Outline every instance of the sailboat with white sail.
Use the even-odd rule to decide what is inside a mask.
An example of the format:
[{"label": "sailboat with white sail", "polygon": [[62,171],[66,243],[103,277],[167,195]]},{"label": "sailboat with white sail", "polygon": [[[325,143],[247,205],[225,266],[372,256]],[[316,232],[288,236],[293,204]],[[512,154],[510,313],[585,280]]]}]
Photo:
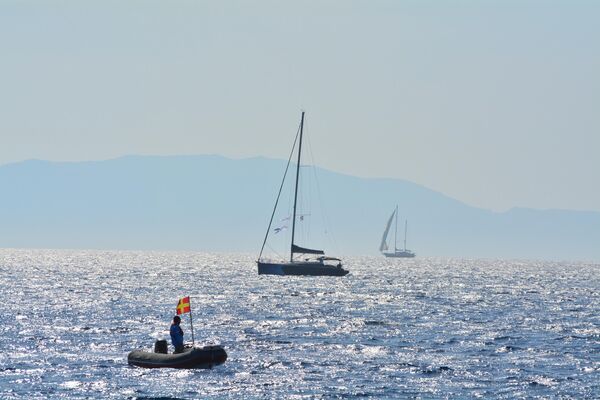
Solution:
[{"label": "sailboat with white sail", "polygon": [[[384,256],[392,258],[411,258],[415,257],[415,253],[410,250],[406,249],[407,231],[407,220],[405,220],[404,245],[404,249],[398,249],[397,244],[398,218],[398,207],[397,205],[394,211],[388,220],[383,235],[380,245],[379,250]],[[394,248],[393,252],[389,251],[387,240],[391,225],[395,219],[395,227]]]},{"label": "sailboat with white sail", "polygon": [[[258,274],[283,275],[335,276],[345,276],[349,271],[343,268],[341,259],[333,257],[327,257],[323,250],[312,249],[300,246],[295,243],[296,221],[298,216],[303,216],[297,213],[298,197],[298,185],[300,177],[300,166],[305,112],[302,111],[300,126],[294,142],[275,204],[259,256],[257,262],[258,270]],[[290,256],[288,261],[276,261],[264,260],[262,257],[272,224],[285,180],[292,158],[297,141],[298,143],[298,148],[293,208],[293,213],[291,217],[292,226],[291,233],[291,237]]]}]

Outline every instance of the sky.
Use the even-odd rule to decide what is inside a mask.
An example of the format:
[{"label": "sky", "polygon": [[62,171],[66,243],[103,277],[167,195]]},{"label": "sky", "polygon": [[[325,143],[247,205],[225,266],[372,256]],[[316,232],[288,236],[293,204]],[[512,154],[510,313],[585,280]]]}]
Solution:
[{"label": "sky", "polygon": [[505,0],[501,1],[232,1],[51,1],[3,0],[0,4],[0,165],[33,158],[62,161],[102,160],[130,154],[219,154],[234,158],[261,156],[286,159],[303,109],[307,112],[305,130],[314,162],[322,167],[356,176],[398,178],[415,182],[475,206],[500,211],[516,207],[600,210],[600,112],[600,1]]}]

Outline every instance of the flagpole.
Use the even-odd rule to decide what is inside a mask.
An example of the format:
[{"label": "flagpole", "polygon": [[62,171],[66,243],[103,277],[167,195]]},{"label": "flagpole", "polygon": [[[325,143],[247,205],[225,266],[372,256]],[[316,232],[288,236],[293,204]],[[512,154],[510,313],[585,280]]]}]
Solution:
[{"label": "flagpole", "polygon": [[191,301],[191,296],[189,297],[190,315],[190,319],[191,331],[192,337],[193,347],[195,347],[194,333],[193,326],[192,314]]}]

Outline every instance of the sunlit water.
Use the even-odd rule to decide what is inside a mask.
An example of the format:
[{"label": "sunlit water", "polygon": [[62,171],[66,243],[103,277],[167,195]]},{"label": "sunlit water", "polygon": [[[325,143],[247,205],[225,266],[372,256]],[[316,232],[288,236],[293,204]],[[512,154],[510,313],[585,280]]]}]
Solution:
[{"label": "sunlit water", "polygon": [[[346,259],[351,274],[343,278],[258,276],[251,255],[186,253],[0,250],[0,399],[23,398],[334,398],[338,397],[405,398],[523,398],[600,398],[600,264],[440,259],[389,260],[379,257]],[[126,355],[132,348],[151,347],[156,337],[168,337],[167,330],[179,296],[192,296],[196,342],[222,344],[230,355],[227,363],[211,370],[148,370],[127,366]],[[186,338],[190,340],[189,319],[183,321]]]}]

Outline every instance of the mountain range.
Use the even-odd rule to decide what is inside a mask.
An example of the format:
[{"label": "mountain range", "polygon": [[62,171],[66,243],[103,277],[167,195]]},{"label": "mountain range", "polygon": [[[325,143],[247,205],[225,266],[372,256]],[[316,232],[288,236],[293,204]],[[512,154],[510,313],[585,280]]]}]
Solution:
[{"label": "mountain range", "polygon": [[[16,248],[152,249],[258,253],[260,249],[285,167],[286,161],[263,158],[231,159],[214,155],[192,156],[127,156],[111,160],[87,162],[57,162],[30,160],[0,166],[0,247]],[[302,167],[302,202],[306,216],[298,225],[311,223],[317,231],[313,236],[298,236],[302,246],[323,247],[332,255],[377,255],[384,226],[397,203],[401,222],[409,220],[408,247],[421,256],[430,256],[583,260],[600,260],[600,212],[515,208],[505,212],[496,212],[470,206],[435,191],[405,180],[359,178],[314,167]],[[284,210],[277,213],[272,228],[284,224],[290,209],[290,183],[285,183],[280,204]],[[317,204],[322,216],[311,213],[306,205]],[[317,189],[304,189],[304,183],[311,181]],[[403,225],[398,234],[398,244],[402,247]],[[291,167],[288,178],[294,178]],[[321,228],[317,219],[324,222]]]}]

